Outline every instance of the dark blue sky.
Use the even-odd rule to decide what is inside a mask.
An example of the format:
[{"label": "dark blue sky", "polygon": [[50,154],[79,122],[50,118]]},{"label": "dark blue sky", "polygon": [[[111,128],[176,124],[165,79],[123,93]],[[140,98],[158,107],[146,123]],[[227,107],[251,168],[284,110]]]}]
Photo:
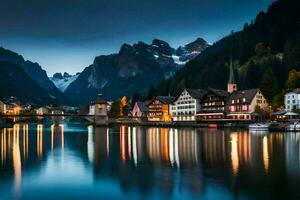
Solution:
[{"label": "dark blue sky", "polygon": [[251,21],[260,10],[266,10],[272,0],[25,0],[0,0],[0,46],[13,50],[21,54],[27,59],[40,63],[50,76],[55,72],[62,72],[66,71],[72,73],[78,72],[93,62],[94,56],[117,52],[122,44],[126,42],[131,44],[137,41],[143,41],[149,43],[155,38],[163,39],[168,42],[174,47],[185,44],[200,36],[211,43],[229,34],[231,30],[240,30],[245,22]]}]

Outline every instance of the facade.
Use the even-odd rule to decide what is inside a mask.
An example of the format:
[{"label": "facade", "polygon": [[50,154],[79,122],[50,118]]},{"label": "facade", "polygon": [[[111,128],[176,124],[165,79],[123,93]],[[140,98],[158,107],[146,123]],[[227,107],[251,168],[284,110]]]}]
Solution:
[{"label": "facade", "polygon": [[97,101],[91,102],[91,103],[89,107],[89,115],[96,115],[103,116],[107,116],[107,108],[106,104],[107,105],[102,94],[99,94],[97,99],[95,100]]},{"label": "facade", "polygon": [[106,125],[108,122],[108,115],[107,104],[102,94],[98,94],[96,101],[92,102],[91,103],[89,107],[89,115],[93,116],[92,117],[93,122],[97,125]]},{"label": "facade", "polygon": [[4,102],[0,101],[0,114],[5,114],[6,112],[6,104]]},{"label": "facade", "polygon": [[184,89],[182,93],[177,97],[171,105],[170,108],[170,113],[173,121],[195,121],[196,119],[196,115],[201,109],[201,105],[200,103],[202,98],[206,92],[205,90],[199,89]]},{"label": "facade", "polygon": [[250,120],[252,119],[252,115],[255,111],[255,108],[258,106],[261,110],[265,110],[265,112],[268,108],[268,103],[266,99],[259,89],[248,89],[250,90],[238,91],[234,91],[229,97],[227,103],[227,109],[226,107],[227,113],[227,118],[231,119],[242,120]]},{"label": "facade", "polygon": [[240,91],[237,90],[237,85],[235,81],[233,69],[232,61],[230,61],[230,67],[229,80],[227,86],[227,91],[222,90],[210,89],[203,97],[201,104],[201,113],[197,114],[199,120],[214,120],[221,119],[244,120],[251,120],[257,106],[264,111],[268,110],[268,101],[259,89],[252,89]]},{"label": "facade", "polygon": [[152,98],[152,99],[147,105],[148,109],[148,113],[147,115],[148,121],[167,122],[171,121],[171,116],[169,110],[170,104],[172,104],[175,99],[174,97],[164,96],[159,96]]},{"label": "facade", "polygon": [[197,114],[197,118],[200,120],[223,119],[225,118],[225,109],[228,96],[229,98],[230,93],[224,90],[210,89],[209,89],[205,95],[203,97],[201,103],[201,112]]},{"label": "facade", "polygon": [[148,109],[147,104],[149,103],[148,101],[142,102],[139,101],[135,103],[134,108],[133,107],[131,114],[132,112],[132,117],[139,118],[147,117]]},{"label": "facade", "polygon": [[298,89],[295,89],[291,92],[285,94],[285,101],[284,99],[285,106],[285,110],[289,111],[290,112],[297,109],[300,109],[300,88],[296,88]]},{"label": "facade", "polygon": [[39,115],[43,115],[48,114],[48,109],[44,107],[39,107],[41,108],[36,109],[36,114]]}]

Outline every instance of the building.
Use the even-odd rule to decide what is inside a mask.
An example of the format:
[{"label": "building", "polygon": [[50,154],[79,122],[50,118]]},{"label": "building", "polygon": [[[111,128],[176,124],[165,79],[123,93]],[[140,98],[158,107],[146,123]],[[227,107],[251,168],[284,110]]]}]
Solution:
[{"label": "building", "polygon": [[225,114],[225,109],[227,100],[230,94],[230,93],[224,90],[212,89],[210,88],[205,95],[203,95],[201,103],[201,112],[196,115],[199,121],[200,120],[220,119],[224,119],[226,117]]},{"label": "building", "polygon": [[227,101],[227,118],[241,120],[251,120],[252,118],[252,114],[256,112],[255,111],[256,107],[259,107],[260,109],[265,111],[268,110],[268,103],[266,99],[259,89],[250,89],[248,90],[238,91],[234,91],[229,97]]},{"label": "building", "polygon": [[285,101],[284,99],[285,106],[285,110],[290,111],[288,112],[294,111],[298,109],[300,109],[300,88],[297,88],[292,91],[285,94]]},{"label": "building", "polygon": [[202,99],[206,92],[205,90],[199,89],[184,89],[180,95],[175,99],[170,108],[170,110],[171,116],[173,121],[195,121],[196,119],[196,115],[201,109],[201,105],[200,103]]},{"label": "building", "polygon": [[[22,107],[20,102],[18,101],[16,97],[11,97],[3,99],[2,103],[4,113],[2,114],[9,115],[19,115],[23,109],[23,107]],[[5,110],[4,108],[5,106]]]},{"label": "building", "polygon": [[89,115],[91,115],[92,119],[93,122],[97,125],[106,125],[108,122],[108,116],[107,103],[105,100],[103,95],[102,94],[98,94],[96,101],[92,102],[91,103],[89,107]]},{"label": "building", "polygon": [[39,107],[41,108],[36,109],[36,114],[39,115],[44,115],[49,113],[47,112],[49,112],[47,108],[43,107]]},{"label": "building", "polygon": [[136,102],[131,112],[132,113],[132,117],[135,118],[139,118],[139,119],[143,118],[147,118],[148,109],[147,105],[149,102],[150,101],[145,101],[143,102],[140,101]]},{"label": "building", "polygon": [[197,114],[199,120],[210,120],[223,119],[246,120],[252,120],[252,114],[255,114],[255,110],[258,106],[263,111],[268,111],[268,101],[259,89],[252,89],[240,91],[237,90],[237,85],[235,81],[233,69],[232,60],[230,62],[230,67],[229,80],[227,86],[227,91],[222,90],[210,89],[208,91],[203,97],[201,103],[201,113]]},{"label": "building", "polygon": [[233,68],[232,59],[231,57],[230,64],[230,69],[229,80],[227,86],[227,90],[230,94],[231,93],[235,91],[237,91],[237,85],[235,81]]},{"label": "building", "polygon": [[0,114],[5,114],[6,112],[6,104],[2,101],[0,101]]},{"label": "building", "polygon": [[171,118],[169,110],[170,104],[172,104],[175,99],[174,97],[166,96],[156,96],[158,97],[153,97],[151,101],[147,104],[148,109],[148,113],[147,115],[148,121],[166,122],[171,121]]}]

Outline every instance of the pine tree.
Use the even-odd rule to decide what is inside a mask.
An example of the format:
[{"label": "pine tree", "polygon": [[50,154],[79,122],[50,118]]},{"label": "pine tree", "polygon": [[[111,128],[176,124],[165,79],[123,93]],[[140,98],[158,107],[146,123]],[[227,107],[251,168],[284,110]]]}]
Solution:
[{"label": "pine tree", "polygon": [[274,96],[278,93],[278,86],[276,78],[272,68],[270,67],[266,69],[262,77],[260,86],[261,88],[262,93],[264,94],[269,101],[272,101]]}]

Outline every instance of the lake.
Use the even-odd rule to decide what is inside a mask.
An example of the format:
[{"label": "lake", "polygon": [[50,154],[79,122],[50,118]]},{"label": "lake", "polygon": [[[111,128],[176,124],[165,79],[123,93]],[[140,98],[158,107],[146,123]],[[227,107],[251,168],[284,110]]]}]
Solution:
[{"label": "lake", "polygon": [[41,124],[17,124],[13,127],[0,130],[1,135],[0,140],[1,149],[0,160],[0,199],[87,199],[150,199],[300,199],[300,133],[250,133],[246,130],[236,129],[173,128],[135,127],[122,126],[109,128],[88,126],[79,123],[75,124],[66,123],[61,125]]}]

